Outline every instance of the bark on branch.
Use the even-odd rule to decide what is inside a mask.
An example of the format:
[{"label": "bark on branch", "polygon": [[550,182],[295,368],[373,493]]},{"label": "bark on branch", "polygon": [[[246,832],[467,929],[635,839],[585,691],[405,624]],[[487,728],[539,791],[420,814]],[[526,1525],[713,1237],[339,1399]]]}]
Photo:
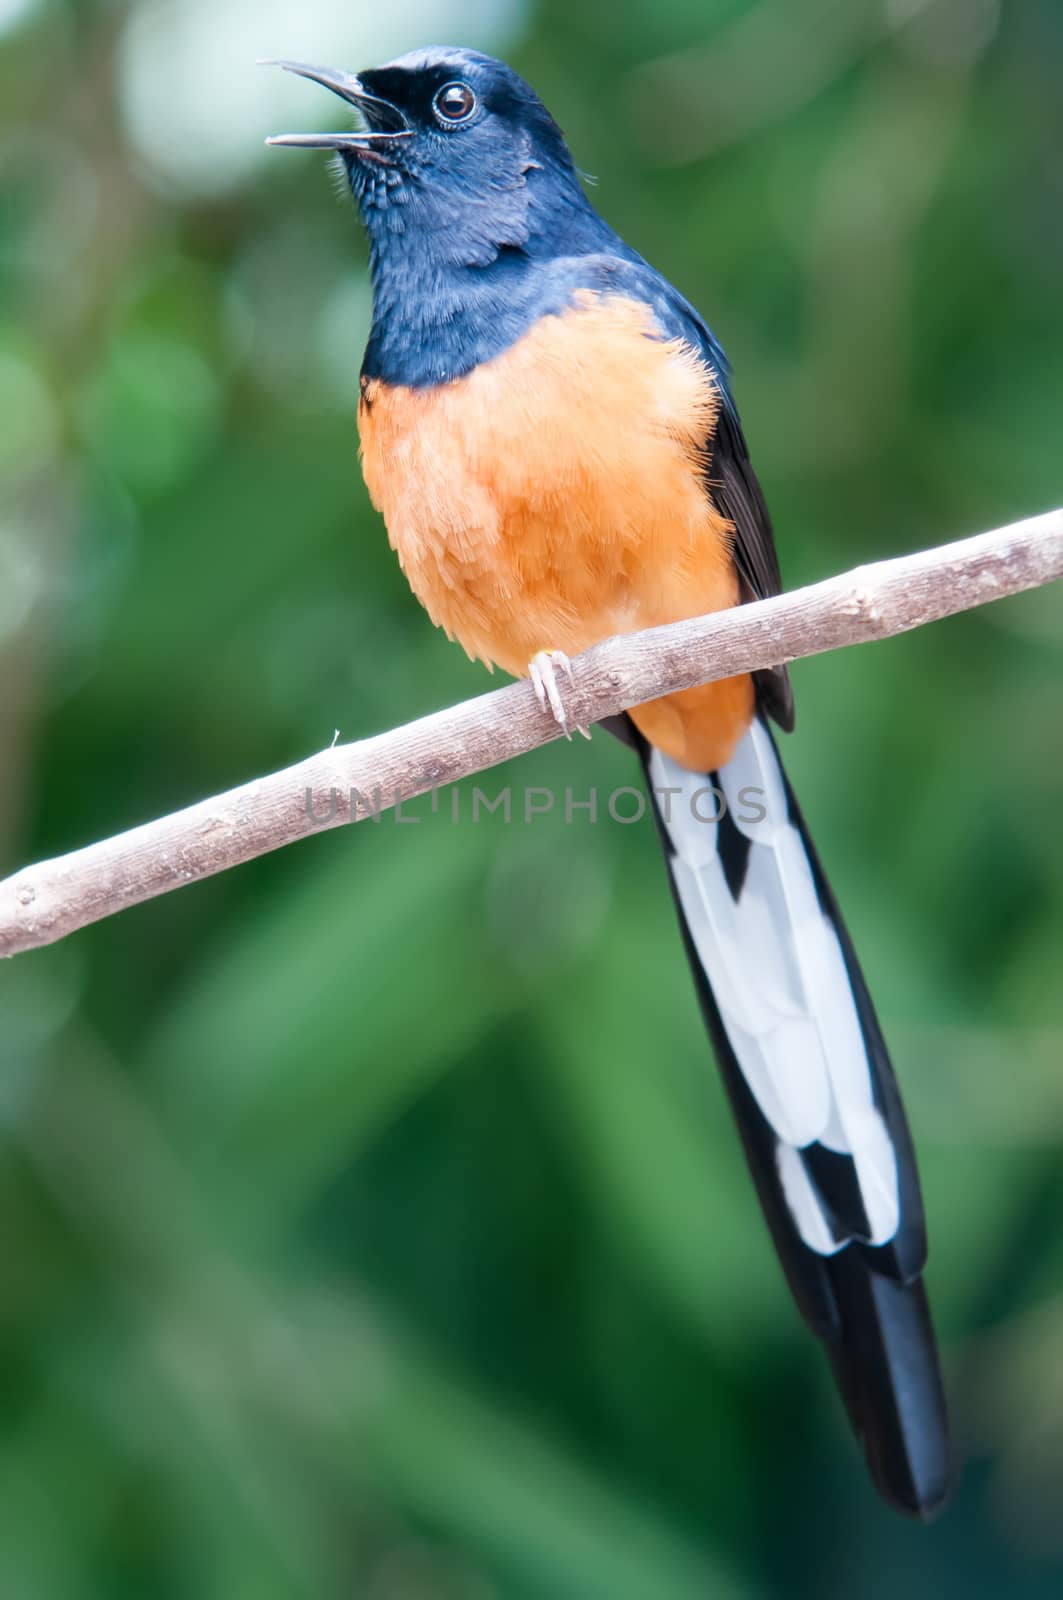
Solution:
[{"label": "bark on branch", "polygon": [[[515,683],[375,737],[326,750],[286,769],[93,845],[19,871],[0,883],[0,957],[50,943],[105,917],[298,840],[313,831],[358,820],[367,812],[333,804],[333,794],[379,796],[383,808],[477,773],[561,736],[552,718],[540,710],[528,683]],[[797,591],[732,610],[604,641],[574,661],[574,683],[564,695],[572,723],[586,726],[641,702],[708,681],[895,634],[1063,577],[1063,509],[911,556],[865,566]]]}]

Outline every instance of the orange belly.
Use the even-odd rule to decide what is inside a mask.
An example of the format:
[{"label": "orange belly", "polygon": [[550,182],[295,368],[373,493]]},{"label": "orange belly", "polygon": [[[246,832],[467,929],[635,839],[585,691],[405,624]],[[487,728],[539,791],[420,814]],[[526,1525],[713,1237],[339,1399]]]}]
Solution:
[{"label": "orange belly", "polygon": [[[364,382],[359,414],[364,477],[412,588],[435,622],[471,654],[523,677],[533,656],[547,648],[576,654],[603,638],[732,606],[739,597],[728,522],[715,511],[705,487],[706,454],[719,405],[712,374],[691,347],[657,338],[651,310],[628,300],[585,293],[570,312],[542,319],[519,343],[462,379],[427,390]],[[752,680],[744,676],[697,688],[633,709],[632,718],[650,742],[693,770],[708,771],[725,763],[753,714]]]}]

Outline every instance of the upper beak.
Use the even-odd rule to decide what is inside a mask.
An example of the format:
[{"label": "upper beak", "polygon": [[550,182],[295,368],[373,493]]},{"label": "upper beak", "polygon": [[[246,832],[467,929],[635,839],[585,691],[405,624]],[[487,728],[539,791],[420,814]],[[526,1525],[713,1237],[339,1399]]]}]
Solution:
[{"label": "upper beak", "polygon": [[261,61],[261,65],[274,65],[318,83],[331,90],[377,127],[373,132],[360,130],[332,133],[286,134],[272,136],[266,140],[266,144],[341,150],[348,149],[365,149],[377,142],[410,137],[412,133],[403,114],[389,102],[369,93],[355,75],[336,70],[288,60]]}]

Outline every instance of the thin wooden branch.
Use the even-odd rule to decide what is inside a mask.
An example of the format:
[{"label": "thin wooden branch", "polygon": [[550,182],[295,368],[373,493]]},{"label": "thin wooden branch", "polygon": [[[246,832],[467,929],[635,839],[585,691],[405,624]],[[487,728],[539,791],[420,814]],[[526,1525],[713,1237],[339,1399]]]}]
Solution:
[{"label": "thin wooden branch", "polygon": [[[285,846],[315,831],[351,822],[446,784],[454,783],[560,737],[558,726],[539,706],[528,683],[515,683],[378,736],[325,750],[296,765],[83,849],[24,869],[0,883],[0,957],[50,943],[121,910]],[[1063,577],[1063,509],[911,556],[865,566],[798,591],[729,611],[606,640],[576,659],[565,699],[572,724],[587,726],[631,706],[708,681],[895,634]]]}]

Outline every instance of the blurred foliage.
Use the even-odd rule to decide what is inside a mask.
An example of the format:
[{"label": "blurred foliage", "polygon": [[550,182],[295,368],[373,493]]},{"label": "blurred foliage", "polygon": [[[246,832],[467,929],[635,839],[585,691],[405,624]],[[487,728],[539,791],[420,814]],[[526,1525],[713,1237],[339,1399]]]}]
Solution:
[{"label": "blurred foliage", "polygon": [[[0,1593],[15,1600],[265,1600],[356,1594],[366,1600],[653,1600],[1058,1594],[1063,1576],[1063,1071],[1063,780],[1059,593],[1045,590],[883,645],[800,663],[790,764],[860,944],[909,1097],[933,1229],[932,1281],[966,1470],[956,1506],[930,1531],[898,1524],[873,1498],[819,1354],[790,1309],[708,1059],[650,830],[555,813],[527,824],[430,809],[337,832],[152,904],[0,969],[0,1402]],[[321,159],[261,148],[265,132],[315,124],[323,97],[251,62],[278,53],[364,67],[401,48],[445,37],[508,54],[556,110],[610,220],[706,311],[727,347],[790,584],[1029,514],[1061,502],[1062,8],[1048,0],[622,0],[596,7],[516,0],[402,0],[361,19],[348,3],[0,0],[0,869],[70,848],[345,739],[391,726],[488,686],[427,622],[405,589],[357,471],[353,401],[369,306],[363,242]],[[489,774],[481,787],[571,786],[577,799],[634,781],[627,752],[599,734]]]}]

